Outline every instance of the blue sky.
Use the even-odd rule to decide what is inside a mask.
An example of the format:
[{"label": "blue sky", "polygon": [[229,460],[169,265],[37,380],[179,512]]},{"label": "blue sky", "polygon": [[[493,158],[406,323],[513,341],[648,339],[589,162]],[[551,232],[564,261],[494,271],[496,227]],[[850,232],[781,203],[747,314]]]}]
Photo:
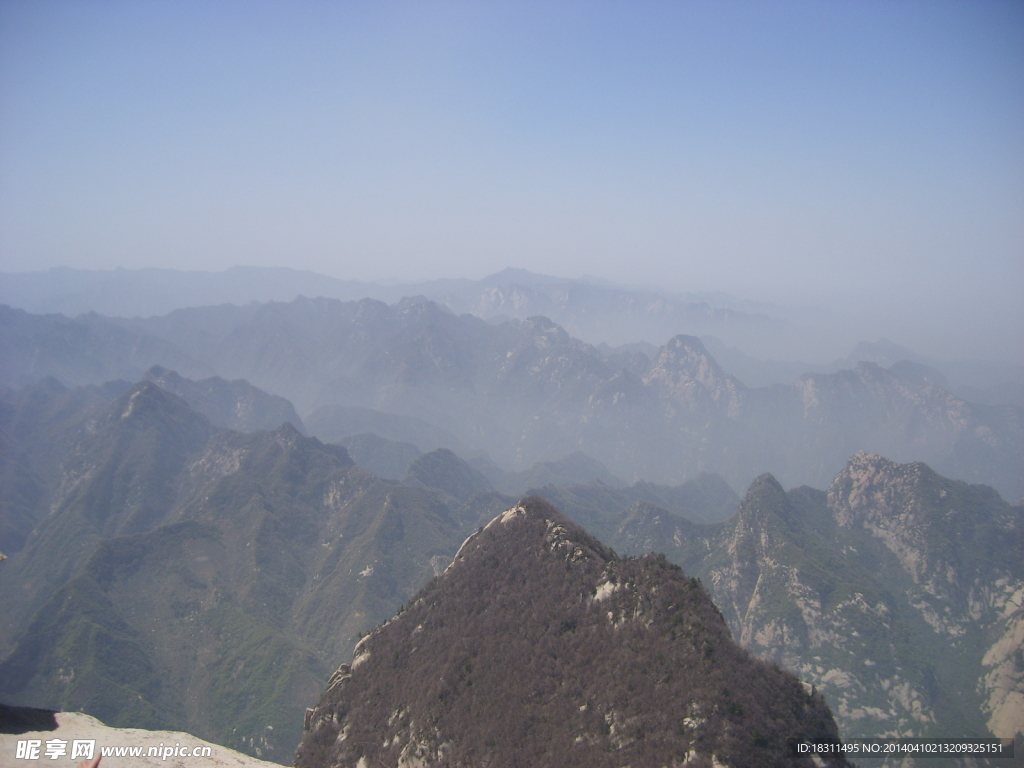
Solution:
[{"label": "blue sky", "polygon": [[933,323],[978,321],[976,336],[997,334],[1020,351],[1024,285],[1024,5],[1018,2],[415,3],[227,2],[16,2],[0,0],[0,270],[22,271],[60,265],[88,268],[155,266],[219,270],[236,264],[287,265],[361,280],[480,276],[511,266],[572,277],[584,274],[678,290],[725,290],[747,297],[852,305],[897,321],[908,313]]}]

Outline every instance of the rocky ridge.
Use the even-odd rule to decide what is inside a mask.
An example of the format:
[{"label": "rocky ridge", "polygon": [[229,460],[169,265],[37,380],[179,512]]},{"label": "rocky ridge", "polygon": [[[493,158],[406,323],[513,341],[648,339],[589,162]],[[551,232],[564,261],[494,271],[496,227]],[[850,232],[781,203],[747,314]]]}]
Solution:
[{"label": "rocky ridge", "polygon": [[[351,663],[339,667],[318,705],[307,712],[304,737],[294,763],[305,768],[347,765],[623,766],[627,765],[740,766],[812,765],[812,760],[788,759],[789,739],[835,739],[838,733],[823,701],[778,667],[756,660],[732,642],[725,622],[698,581],[656,555],[622,560],[545,501],[530,497],[500,514],[463,544],[445,573],[426,586],[399,614],[366,636],[357,646]],[[817,765],[845,765],[844,761],[818,761]]]},{"label": "rocky ridge", "polygon": [[460,523],[436,492],[382,481],[354,466],[344,449],[301,435],[292,424],[249,434],[216,429],[178,397],[145,380],[54,439],[70,443],[54,481],[38,501],[47,507],[27,515],[38,521],[23,543],[0,567],[5,657],[0,666],[0,700],[13,704],[86,711],[113,725],[186,730],[258,756],[285,759],[298,740],[302,711],[337,658],[350,652],[358,633],[381,621],[448,561],[464,534]]},{"label": "rocky ridge", "polygon": [[1007,504],[990,488],[946,479],[922,464],[902,465],[872,454],[855,454],[826,492],[801,487],[787,493],[769,474],[754,481],[734,517],[717,525],[697,525],[651,503],[633,503],[610,542],[627,553],[658,549],[704,581],[740,643],[759,656],[775,660],[818,688],[830,703],[845,736],[883,735],[947,736],[951,733],[1009,737],[1024,731],[1020,650],[1024,508]]},{"label": "rocky ridge", "polygon": [[[382,482],[353,466],[345,451],[304,437],[291,427],[249,435],[215,429],[186,402],[150,382],[133,387],[125,382],[70,389],[52,379],[0,396],[0,510],[7,560],[0,565],[4,653],[22,649],[0,671],[0,690],[41,706],[88,706],[112,722],[190,729],[283,760],[300,714],[335,663],[350,651],[357,634],[394,612],[425,580],[442,571],[464,535],[514,502],[498,493],[501,472],[480,455],[468,462],[446,450],[421,455],[413,486]],[[538,490],[618,550],[638,554],[658,549],[705,582],[737,639],[815,684],[828,700],[845,734],[1004,735],[1020,730],[1024,686],[1019,551],[1022,512],[988,488],[947,480],[921,464],[904,465],[858,453],[825,492],[802,487],[786,492],[768,475],[753,483],[742,505],[722,478],[704,474],[678,488],[642,482],[623,489],[596,482]],[[222,693],[231,717],[245,725],[245,737],[223,734],[203,706],[182,713],[170,692],[181,687],[181,655],[195,657],[198,637],[208,663],[194,683]],[[561,482],[598,475],[604,467],[577,454],[514,478]],[[182,615],[199,634],[182,633],[158,648],[144,641],[153,621],[179,626]],[[99,658],[89,651],[100,639],[119,652]],[[28,630],[31,616],[40,607],[52,619]],[[238,684],[252,680],[240,712]],[[301,682],[281,701],[288,675]],[[262,741],[269,723],[282,738]],[[258,641],[242,647],[234,641],[251,633]],[[138,602],[134,613],[116,606]],[[133,711],[125,701],[146,702]]]}]

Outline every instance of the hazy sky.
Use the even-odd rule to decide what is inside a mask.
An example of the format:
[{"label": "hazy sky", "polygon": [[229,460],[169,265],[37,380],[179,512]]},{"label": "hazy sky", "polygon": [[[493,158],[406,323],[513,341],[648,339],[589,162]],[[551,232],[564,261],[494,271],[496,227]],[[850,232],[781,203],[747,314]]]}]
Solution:
[{"label": "hazy sky", "polygon": [[583,274],[687,290],[725,290],[753,298],[814,296],[826,304],[858,303],[879,313],[986,318],[987,328],[1024,327],[1024,2],[505,2],[145,2],[0,0],[0,270],[21,271],[61,265],[89,268],[156,266],[218,270],[237,264],[293,266],[358,279],[482,276],[510,265],[572,278]]}]

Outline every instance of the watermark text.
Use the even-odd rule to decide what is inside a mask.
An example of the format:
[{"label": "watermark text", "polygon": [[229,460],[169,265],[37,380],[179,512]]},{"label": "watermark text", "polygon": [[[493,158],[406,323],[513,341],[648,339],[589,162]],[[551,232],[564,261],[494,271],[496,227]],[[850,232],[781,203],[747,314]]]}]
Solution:
[{"label": "watermark text", "polygon": [[17,741],[15,758],[19,760],[74,760],[91,759],[98,755],[104,757],[127,757],[140,758],[145,757],[165,760],[172,757],[179,758],[200,758],[212,756],[212,746],[191,746],[178,743],[173,745],[161,743],[151,746],[97,746],[95,740],[28,739]]}]

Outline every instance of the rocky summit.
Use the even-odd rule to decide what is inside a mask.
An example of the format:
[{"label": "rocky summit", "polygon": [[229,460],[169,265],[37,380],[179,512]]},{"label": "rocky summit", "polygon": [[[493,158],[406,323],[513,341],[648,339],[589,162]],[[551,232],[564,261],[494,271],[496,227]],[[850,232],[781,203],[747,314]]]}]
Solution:
[{"label": "rocky summit", "polygon": [[730,766],[847,765],[789,757],[788,742],[798,739],[836,739],[837,729],[826,703],[790,674],[747,653],[733,642],[726,623],[700,582],[657,555],[622,559],[545,501],[532,496],[499,515],[465,542],[450,566],[393,618],[360,640],[351,663],[338,668],[316,708],[308,710],[295,764],[307,768],[335,766],[689,766]]}]

